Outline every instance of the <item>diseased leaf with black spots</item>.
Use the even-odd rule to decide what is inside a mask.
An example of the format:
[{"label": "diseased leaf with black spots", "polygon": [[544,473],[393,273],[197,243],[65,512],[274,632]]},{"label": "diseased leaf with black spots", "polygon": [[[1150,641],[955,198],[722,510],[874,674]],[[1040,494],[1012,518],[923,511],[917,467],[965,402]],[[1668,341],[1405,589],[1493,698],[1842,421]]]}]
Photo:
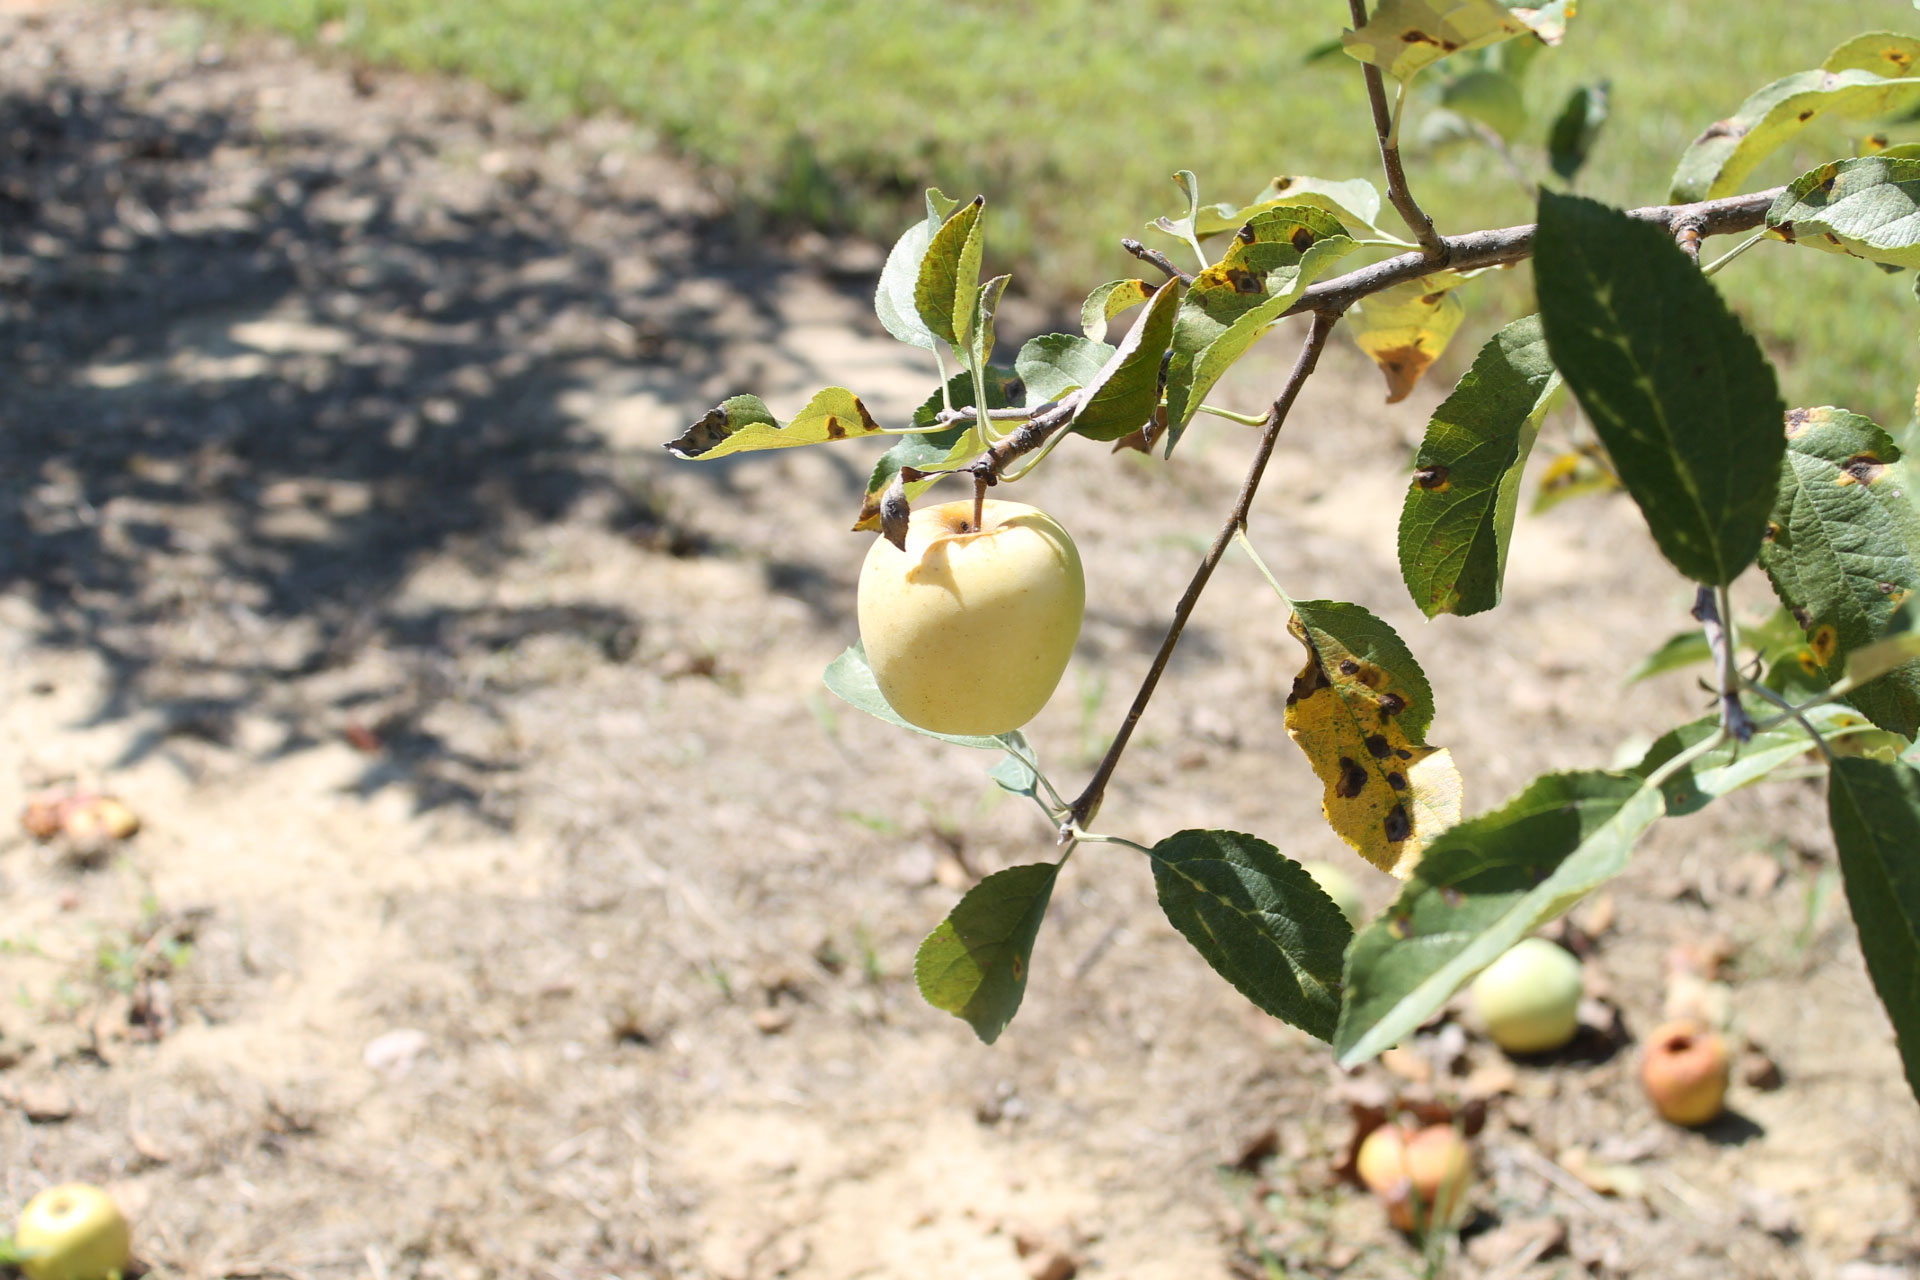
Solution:
[{"label": "diseased leaf with black spots", "polygon": [[915,957],[914,972],[917,986],[927,1002],[966,1020],[984,1043],[992,1044],[1016,1014],[1024,993],[1033,948],[1060,865],[1044,863],[1013,866],[988,876],[973,887],[922,944]]},{"label": "diseased leaf with black spots", "polygon": [[1331,1038],[1338,1015],[1342,959],[1353,932],[1341,910],[1305,869],[1256,837],[1230,831],[1186,829],[1157,843],[1150,851],[1160,904],[1170,920],[1214,969],[1263,1010],[1324,1040]]},{"label": "diseased leaf with black spots", "polygon": [[1829,252],[1846,254],[1882,264],[1911,268],[1920,266],[1920,159],[1868,156],[1828,163],[1799,177],[1776,199],[1765,217],[1769,234],[1777,238]]},{"label": "diseased leaf with black spots", "polygon": [[1307,660],[1287,700],[1285,723],[1290,737],[1300,746],[1325,788],[1323,810],[1331,828],[1371,863],[1402,878],[1411,873],[1426,845],[1460,818],[1462,782],[1449,751],[1424,744],[1433,711],[1431,690],[1419,666],[1393,629],[1357,604],[1332,601],[1294,602],[1288,631],[1308,649]]},{"label": "diseased leaf with black spots", "polygon": [[1563,914],[1588,893],[1624,870],[1633,842],[1663,813],[1661,791],[1625,774],[1589,771],[1541,776],[1504,805],[1452,828],[1432,843],[1396,902],[1359,933],[1348,951],[1342,1012],[1334,1044],[1342,1066],[1356,1066],[1408,1037],[1474,975],[1536,929]]},{"label": "diseased leaf with black spots", "polygon": [[1847,896],[1870,977],[1890,1017],[1911,1092],[1920,1099],[1920,856],[1920,776],[1909,764],[1842,758],[1833,765],[1829,782],[1829,814]]},{"label": "diseased leaf with black spots", "polygon": [[1132,307],[1143,303],[1152,297],[1154,290],[1146,281],[1138,279],[1121,279],[1103,284],[1091,292],[1083,304],[1081,315],[1082,330],[1087,340],[1103,344],[1112,318]]},{"label": "diseased leaf with black spots", "polygon": [[1404,581],[1416,603],[1429,618],[1443,612],[1468,615],[1492,608],[1499,602],[1508,548],[1517,509],[1522,472],[1544,416],[1560,384],[1536,315],[1510,323],[1485,344],[1471,368],[1430,419],[1401,515],[1399,530],[1399,558]]},{"label": "diseased leaf with black spots", "polygon": [[[1914,476],[1891,437],[1866,418],[1834,407],[1793,410],[1786,418],[1787,451],[1781,465],[1778,495],[1758,558],[1779,597],[1800,622],[1823,683],[1836,682],[1846,669],[1849,655],[1880,638],[1920,583],[1920,511],[1915,508]],[[1920,728],[1920,661],[1909,661],[1853,691],[1849,700],[1878,725],[1910,737]]]},{"label": "diseased leaf with black spots", "polygon": [[1301,175],[1276,176],[1261,193],[1245,206],[1215,204],[1198,209],[1195,230],[1202,238],[1237,229],[1261,214],[1281,207],[1313,207],[1336,216],[1347,229],[1373,239],[1382,234],[1376,226],[1382,202],[1378,189],[1367,179],[1332,181]]},{"label": "diseased leaf with black spots", "polygon": [[1298,300],[1315,278],[1357,247],[1333,215],[1308,207],[1280,207],[1258,216],[1241,229],[1220,261],[1195,277],[1182,300],[1173,327],[1166,385],[1169,454],[1214,383]]},{"label": "diseased leaf with black spots", "polygon": [[1710,282],[1662,229],[1589,199],[1541,192],[1534,268],[1542,322],[1552,359],[1574,392],[1663,553],[1682,573],[1705,585],[1726,585],[1755,559],[1772,508],[1785,441],[1779,426],[1784,412],[1772,366]]},{"label": "diseased leaf with black spots", "polygon": [[1528,20],[1540,23],[1542,37],[1555,43],[1564,29],[1564,2],[1515,10],[1497,0],[1380,0],[1361,29],[1344,33],[1343,41],[1347,54],[1405,82],[1430,64],[1457,52],[1485,47],[1535,30]]},{"label": "diseased leaf with black spots", "polygon": [[1073,421],[1073,432],[1098,441],[1114,441],[1146,426],[1160,405],[1162,396],[1161,379],[1185,287],[1177,278],[1166,281],[1156,292],[1147,309],[1084,388]]},{"label": "diseased leaf with black spots", "polygon": [[1442,272],[1376,292],[1355,305],[1348,313],[1351,330],[1358,345],[1381,370],[1388,387],[1387,403],[1396,403],[1404,399],[1444,350],[1464,319],[1465,307],[1453,292],[1465,279],[1454,272]]},{"label": "diseased leaf with black spots", "polygon": [[1912,76],[1916,60],[1920,60],[1920,39],[1883,32],[1856,37],[1837,48],[1818,69],[1786,76],[1753,93],[1730,117],[1714,122],[1693,141],[1679,161],[1671,185],[1674,202],[1706,200],[1734,194],[1760,162],[1822,116],[1857,119],[1884,116],[1911,109],[1920,99],[1920,80]]},{"label": "diseased leaf with black spots", "polygon": [[882,431],[857,396],[843,388],[827,388],[817,393],[801,411],[785,424],[778,422],[758,396],[742,395],[730,398],[695,422],[679,437],[664,446],[667,450],[683,460],[706,460],[740,452],[800,446],[871,436]]}]

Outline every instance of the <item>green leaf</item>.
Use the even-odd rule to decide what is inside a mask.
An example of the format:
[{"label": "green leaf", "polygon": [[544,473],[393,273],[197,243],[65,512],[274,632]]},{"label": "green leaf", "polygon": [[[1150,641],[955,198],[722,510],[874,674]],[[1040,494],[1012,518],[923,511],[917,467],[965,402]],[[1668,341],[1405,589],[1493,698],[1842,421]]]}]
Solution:
[{"label": "green leaf", "polygon": [[1863,683],[1897,669],[1911,660],[1920,657],[1920,632],[1908,631],[1875,642],[1852,652],[1846,665],[1845,674],[1848,679]]},{"label": "green leaf", "polygon": [[974,312],[976,319],[971,339],[971,347],[974,365],[983,367],[990,361],[995,343],[995,320],[999,303],[1011,276],[1002,273],[979,286]]},{"label": "green leaf", "polygon": [[1920,160],[1877,155],[1828,163],[1799,177],[1777,198],[1765,216],[1770,235],[1790,242],[1903,267],[1920,267]]},{"label": "green leaf", "polygon": [[978,276],[983,253],[981,217],[985,197],[977,197],[951,214],[934,235],[924,256],[914,290],[915,311],[931,334],[960,352],[969,346],[976,317]]},{"label": "green leaf", "polygon": [[1910,110],[1920,99],[1920,80],[1907,76],[1920,50],[1920,41],[1891,33],[1877,33],[1853,39],[1834,51],[1821,68],[1780,78],[1750,96],[1732,116],[1710,125],[1681,156],[1671,184],[1674,202],[1711,199],[1733,194],[1763,158],[1777,150],[1823,114],[1856,119]]},{"label": "green leaf", "polygon": [[1382,234],[1376,226],[1382,203],[1380,192],[1368,179],[1334,181],[1301,175],[1276,176],[1252,202],[1238,207],[1222,203],[1203,207],[1197,211],[1195,229],[1201,238],[1238,229],[1259,215],[1283,207],[1311,207],[1334,215],[1345,227],[1372,238]]},{"label": "green leaf", "polygon": [[923,729],[905,720],[888,704],[879,689],[861,643],[857,641],[826,667],[824,681],[829,690],[856,708],[890,724],[955,745],[985,750],[1007,750],[1010,741],[1024,748],[1024,739],[1015,734],[986,736],[945,734]]},{"label": "green leaf", "polygon": [[679,437],[665,445],[666,449],[682,460],[707,460],[733,453],[807,445],[863,437],[883,432],[857,396],[843,388],[828,388],[818,392],[800,412],[785,425],[778,422],[759,398],[748,394],[732,397],[694,423]]},{"label": "green leaf", "polygon": [[1627,775],[1591,771],[1542,776],[1502,807],[1445,831],[1429,846],[1396,902],[1359,933],[1348,953],[1344,1002],[1334,1044],[1341,1066],[1352,1067],[1397,1044],[1416,1029],[1473,976],[1523,938],[1560,915],[1624,868],[1633,842],[1663,812],[1660,792]]},{"label": "green leaf", "polygon": [[1160,903],[1168,919],[1218,972],[1262,1010],[1325,1041],[1332,1037],[1339,1011],[1341,963],[1353,931],[1339,908],[1307,871],[1266,842],[1245,834],[1216,830],[1184,830],[1157,843],[1150,852]]},{"label": "green leaf", "polygon": [[1591,200],[1542,191],[1534,268],[1541,315],[1551,356],[1579,400],[1665,556],[1684,574],[1703,584],[1726,585],[1755,559],[1773,501],[1785,441],[1781,428],[1784,412],[1772,366],[1711,284],[1661,229]]},{"label": "green leaf", "polygon": [[1171,177],[1186,199],[1186,212],[1178,217],[1159,216],[1147,224],[1149,229],[1158,230],[1181,239],[1191,245],[1203,264],[1206,260],[1195,231],[1199,206],[1198,184],[1196,175],[1190,171],[1180,170]]},{"label": "green leaf", "polygon": [[[1712,800],[1761,780],[1781,767],[1804,759],[1816,748],[1798,724],[1790,721],[1757,733],[1745,744],[1730,740],[1710,750],[1667,778],[1662,786],[1668,816],[1679,817],[1699,811]],[[1720,732],[1718,714],[1685,724],[1661,736],[1629,772],[1644,779],[1686,749]],[[1806,719],[1831,743],[1875,731],[1867,717],[1849,707],[1827,704],[1806,710]],[[1770,714],[1770,705],[1755,701],[1747,708],[1757,719]]]},{"label": "green leaf", "polygon": [[1624,678],[1624,683],[1634,683],[1657,675],[1710,661],[1712,656],[1710,645],[1701,629],[1696,628],[1674,634],[1658,648],[1640,661]]},{"label": "green leaf", "polygon": [[[1787,453],[1781,465],[1778,494],[1759,559],[1780,599],[1799,620],[1824,683],[1839,679],[1853,653],[1879,639],[1920,583],[1920,512],[1914,505],[1914,477],[1890,436],[1864,417],[1836,408],[1797,409],[1787,415]],[[1882,727],[1912,737],[1920,727],[1920,660],[1903,664],[1849,694],[1851,702]]]},{"label": "green leaf", "polygon": [[[988,776],[999,787],[1013,794],[1038,800],[1039,776],[1026,762],[1024,757],[1009,751],[989,771]],[[1016,730],[1008,738],[1021,737],[1020,732]]]},{"label": "green leaf", "polygon": [[914,969],[917,987],[929,1004],[965,1019],[984,1043],[992,1044],[1015,1016],[1023,997],[1032,951],[1060,865],[1043,863],[1014,866],[988,876],[967,892],[942,923],[929,934],[916,953]]},{"label": "green leaf", "polygon": [[1158,289],[1149,307],[1087,385],[1073,421],[1073,432],[1098,441],[1117,440],[1143,427],[1155,413],[1161,401],[1161,369],[1172,338],[1184,291],[1182,282],[1171,278]]},{"label": "green leaf", "polygon": [[1832,770],[1829,787],[1829,815],[1847,895],[1870,976],[1892,1022],[1910,1088],[1920,1099],[1920,854],[1920,776],[1909,766],[1866,759],[1839,759]]},{"label": "green leaf", "polygon": [[1103,284],[1091,292],[1082,306],[1081,323],[1083,332],[1089,340],[1098,343],[1104,341],[1111,320],[1131,307],[1145,302],[1153,296],[1154,290],[1146,281],[1138,279],[1122,279]]},{"label": "green leaf", "polygon": [[1504,140],[1512,141],[1527,129],[1529,118],[1520,86],[1514,79],[1503,72],[1491,69],[1479,69],[1451,80],[1443,87],[1440,97],[1441,105],[1447,109],[1490,128]]},{"label": "green leaf", "polygon": [[1257,216],[1244,227],[1221,260],[1195,277],[1182,300],[1172,333],[1172,358],[1168,366],[1166,390],[1169,425],[1167,448],[1169,453],[1213,385],[1299,298],[1314,279],[1357,246],[1332,215],[1307,207],[1284,207]]},{"label": "green leaf", "polygon": [[1295,679],[1286,703],[1285,726],[1324,786],[1323,812],[1333,830],[1375,867],[1404,877],[1433,839],[1460,818],[1463,784],[1449,751],[1423,742],[1433,714],[1432,691],[1417,661],[1390,626],[1360,606],[1339,601],[1287,601],[1293,612],[1287,630],[1308,649],[1306,663]]},{"label": "green leaf", "polygon": [[1400,519],[1399,552],[1402,575],[1416,604],[1430,617],[1443,613],[1474,614],[1497,606],[1519,495],[1521,475],[1542,420],[1560,384],[1536,315],[1509,323],[1485,344],[1471,368],[1430,419]]},{"label": "green leaf", "polygon": [[[1344,45],[1349,55],[1403,81],[1449,54],[1487,46],[1532,31],[1522,16],[1496,0],[1380,0],[1362,28],[1344,33]],[[1549,5],[1527,10],[1528,14],[1563,6]]]},{"label": "green leaf", "polygon": [[1608,117],[1610,101],[1610,82],[1604,81],[1594,85],[1577,87],[1572,90],[1549,130],[1548,147],[1550,165],[1555,173],[1570,185],[1587,160]]},{"label": "green leaf", "polygon": [[1356,343],[1381,371],[1388,386],[1387,403],[1397,403],[1407,397],[1427,369],[1440,357],[1465,318],[1465,306],[1452,291],[1468,278],[1458,273],[1445,271],[1382,289],[1359,301],[1348,313],[1349,329]]},{"label": "green leaf", "polygon": [[1057,400],[1067,393],[1092,382],[1116,349],[1103,342],[1074,335],[1053,333],[1035,336],[1023,345],[1015,361],[1015,367],[1027,389],[1031,402],[1037,405]]},{"label": "green leaf", "polygon": [[876,289],[875,311],[882,324],[892,336],[905,343],[930,350],[936,349],[936,338],[919,317],[914,297],[922,263],[936,231],[959,204],[936,189],[929,188],[926,193],[927,215],[909,227],[898,239],[890,252]]},{"label": "green leaf", "polygon": [[[870,476],[860,515],[853,527],[856,531],[879,531],[879,505],[884,492],[904,465],[924,470],[951,469],[968,461],[986,449],[974,422],[964,420],[943,431],[901,436],[876,464]],[[949,399],[958,408],[971,408],[975,404],[972,373],[966,371],[948,380],[945,398],[937,391],[914,411],[913,426],[928,427],[935,421]],[[1024,385],[1015,371],[991,365],[985,370],[988,409],[1008,408],[1022,402]],[[930,478],[904,486],[910,502],[938,481]]]}]

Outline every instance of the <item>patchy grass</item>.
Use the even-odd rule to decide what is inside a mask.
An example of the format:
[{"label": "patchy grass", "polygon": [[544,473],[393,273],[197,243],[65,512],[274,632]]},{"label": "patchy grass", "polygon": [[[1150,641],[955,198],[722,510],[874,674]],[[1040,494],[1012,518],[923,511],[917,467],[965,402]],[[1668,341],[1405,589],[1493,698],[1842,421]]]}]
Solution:
[{"label": "patchy grass", "polygon": [[[316,39],[323,29],[361,55],[399,65],[461,72],[553,112],[623,111],[705,166],[744,206],[892,238],[925,184],[989,196],[993,257],[1039,296],[1065,301],[1132,267],[1113,242],[1178,201],[1167,174],[1193,168],[1209,200],[1251,195],[1277,172],[1372,176],[1377,168],[1358,69],[1340,55],[1308,64],[1305,54],[1338,31],[1328,0],[1214,0],[1206,5],[1147,0],[706,0],[629,4],[590,0],[190,0],[201,8]],[[1563,47],[1536,59],[1527,90],[1540,135],[1572,85],[1611,76],[1615,109],[1581,189],[1621,205],[1660,202],[1675,159],[1692,136],[1771,78],[1809,67],[1851,34],[1920,19],[1881,0],[1750,6],[1733,29],[1721,7],[1656,0],[1608,0],[1585,6]],[[1905,420],[1916,375],[1909,281],[1852,261],[1766,244],[1723,273],[1722,284],[1788,363],[1787,392],[1797,402],[1841,399],[1898,427]],[[1486,148],[1475,144],[1411,159],[1412,182],[1444,230],[1528,221],[1531,202]],[[1781,181],[1821,160],[1852,152],[1852,139],[1833,127],[1816,131],[1753,175],[1755,187]],[[1526,304],[1524,279],[1509,277],[1479,289],[1482,304],[1458,351]],[[1428,107],[1409,105],[1409,137]]]}]

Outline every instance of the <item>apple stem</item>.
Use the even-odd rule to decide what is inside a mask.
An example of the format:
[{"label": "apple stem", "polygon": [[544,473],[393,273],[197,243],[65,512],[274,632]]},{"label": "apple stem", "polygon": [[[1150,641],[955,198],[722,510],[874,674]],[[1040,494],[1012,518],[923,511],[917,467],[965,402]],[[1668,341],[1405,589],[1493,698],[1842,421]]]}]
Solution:
[{"label": "apple stem", "polygon": [[1305,381],[1313,372],[1342,311],[1331,309],[1313,312],[1311,326],[1294,365],[1263,426],[1261,438],[1232,511],[1193,576],[1176,607],[1172,622],[1121,726],[1084,790],[1071,806],[1062,833],[1084,828],[1098,809],[1110,779],[1176,647],[1186,623],[1213,572],[1238,531],[1243,528],[1280,431]]},{"label": "apple stem", "polygon": [[974,474],[975,487],[972,522],[972,529],[976,532],[984,528],[984,500],[991,479],[984,471]]}]

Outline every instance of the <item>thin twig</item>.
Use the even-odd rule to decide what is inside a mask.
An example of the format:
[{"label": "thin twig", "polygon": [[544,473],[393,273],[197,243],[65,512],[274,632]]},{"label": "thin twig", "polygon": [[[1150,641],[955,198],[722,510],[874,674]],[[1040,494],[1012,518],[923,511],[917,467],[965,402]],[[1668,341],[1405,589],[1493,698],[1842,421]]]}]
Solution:
[{"label": "thin twig", "polygon": [[1717,690],[1721,706],[1722,729],[1743,744],[1753,736],[1754,726],[1740,699],[1741,681],[1726,617],[1729,613],[1727,588],[1703,586],[1698,588],[1692,616],[1701,623],[1713,657],[1718,675]]},{"label": "thin twig", "polygon": [[[1430,218],[1415,200],[1409,189],[1398,146],[1396,114],[1388,105],[1382,73],[1373,63],[1363,63],[1363,70],[1377,135],[1389,200],[1410,228],[1423,251],[1423,256],[1431,262],[1446,266],[1450,260],[1450,243],[1439,234]],[[1365,28],[1368,19],[1365,0],[1349,0],[1355,29]]]},{"label": "thin twig", "polygon": [[1285,385],[1272,406],[1234,506],[1176,606],[1172,622],[1122,724],[1083,792],[1069,808],[1069,820],[1062,829],[1083,828],[1097,811],[1107,785],[1167,665],[1199,597],[1238,529],[1243,527],[1281,429],[1306,379],[1311,375],[1339,316],[1337,311],[1315,312],[1311,327]]},{"label": "thin twig", "polygon": [[1179,268],[1164,254],[1145,245],[1136,239],[1124,238],[1120,244],[1125,251],[1160,270],[1171,278],[1177,278],[1190,284],[1194,278],[1192,274]]},{"label": "thin twig", "polygon": [[1753,693],[1780,708],[1810,736],[1830,767],[1834,762],[1834,755],[1823,734],[1809,721],[1804,712],[1776,691],[1756,681],[1748,681],[1747,686]]}]

